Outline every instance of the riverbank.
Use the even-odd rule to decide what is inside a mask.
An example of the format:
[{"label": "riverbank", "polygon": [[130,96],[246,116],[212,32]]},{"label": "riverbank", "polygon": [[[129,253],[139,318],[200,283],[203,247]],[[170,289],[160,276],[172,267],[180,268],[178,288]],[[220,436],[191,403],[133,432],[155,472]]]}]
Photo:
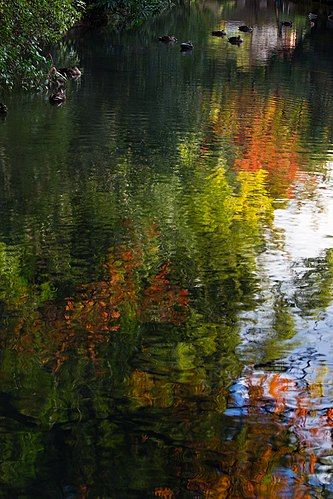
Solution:
[{"label": "riverbank", "polygon": [[17,2],[4,4],[1,11],[2,19],[0,30],[0,89],[4,90],[19,87],[27,89],[40,88],[53,62],[47,57],[48,53],[45,48],[58,41],[73,27],[84,26],[96,27],[111,24],[113,28],[120,30],[138,26],[150,17],[177,4],[180,0],[128,0],[124,1],[117,0],[106,2],[102,0],[95,1],[65,0],[55,0],[51,3],[43,0],[37,3],[32,3],[25,0],[17,0]]}]

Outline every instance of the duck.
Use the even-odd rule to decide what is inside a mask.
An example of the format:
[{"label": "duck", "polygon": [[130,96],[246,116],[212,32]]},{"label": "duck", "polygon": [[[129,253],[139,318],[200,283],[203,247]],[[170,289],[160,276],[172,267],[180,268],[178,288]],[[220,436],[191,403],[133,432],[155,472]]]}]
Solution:
[{"label": "duck", "polygon": [[215,30],[214,32],[213,30],[211,34],[214,36],[220,37],[224,37],[228,34],[223,30]]},{"label": "duck", "polygon": [[3,103],[0,103],[0,114],[3,115],[7,114],[8,110],[7,105]]},{"label": "duck", "polygon": [[308,15],[309,20],[312,21],[316,20],[318,16],[317,14],[313,13],[310,12]]},{"label": "duck", "polygon": [[60,106],[61,105],[65,102],[66,98],[66,96],[63,85],[62,87],[60,84],[59,87],[57,91],[53,93],[49,96],[49,102],[54,105]]},{"label": "duck", "polygon": [[240,25],[238,29],[243,32],[249,32],[249,33],[253,31],[253,28],[246,25]]},{"label": "duck", "polygon": [[173,43],[177,41],[177,38],[173,35],[163,35],[158,38],[159,41],[167,43]]},{"label": "duck", "polygon": [[333,22],[333,13],[330,13],[328,16],[328,21]]},{"label": "duck", "polygon": [[69,78],[76,79],[80,77],[82,73],[81,73],[80,69],[76,66],[71,66],[73,67],[69,67],[59,68],[58,71],[59,73],[67,78]]},{"label": "duck", "polygon": [[66,81],[67,81],[67,77],[63,74],[59,72],[55,66],[52,66],[49,71],[48,74],[48,78],[49,86],[52,85],[56,84],[63,83]]},{"label": "duck", "polygon": [[243,39],[238,35],[238,36],[229,37],[228,39],[229,43],[236,45],[241,45],[239,44],[243,43]]},{"label": "duck", "polygon": [[282,21],[281,24],[283,26],[288,27],[292,27],[292,21]]},{"label": "duck", "polygon": [[191,51],[193,48],[193,43],[190,41],[186,41],[188,42],[182,42],[181,45],[181,51]]}]

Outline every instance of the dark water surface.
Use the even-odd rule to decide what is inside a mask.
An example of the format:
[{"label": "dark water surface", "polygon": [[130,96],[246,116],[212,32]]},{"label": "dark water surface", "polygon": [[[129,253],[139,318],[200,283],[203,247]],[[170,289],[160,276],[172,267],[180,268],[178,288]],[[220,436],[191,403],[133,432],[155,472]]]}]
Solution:
[{"label": "dark water surface", "polygon": [[[306,7],[288,2],[219,1],[198,1],[191,6],[179,7],[130,33],[113,34],[106,31],[76,33],[52,53],[58,67],[78,63],[84,72],[80,80],[67,82],[67,102],[60,108],[50,106],[47,93],[8,96],[9,115],[0,121],[0,307],[1,311],[0,416],[0,496],[7,498],[208,498],[333,497],[333,298],[333,28],[325,6],[317,4],[318,22],[311,28]],[[253,25],[253,33],[243,33],[240,48],[210,34],[213,29],[225,29],[229,36],[237,35],[239,24]],[[179,42],[170,46],[155,41],[162,34],[174,34]],[[194,43],[193,53],[180,54],[180,42],[190,40]],[[280,21],[291,20],[294,27],[282,29]]]}]

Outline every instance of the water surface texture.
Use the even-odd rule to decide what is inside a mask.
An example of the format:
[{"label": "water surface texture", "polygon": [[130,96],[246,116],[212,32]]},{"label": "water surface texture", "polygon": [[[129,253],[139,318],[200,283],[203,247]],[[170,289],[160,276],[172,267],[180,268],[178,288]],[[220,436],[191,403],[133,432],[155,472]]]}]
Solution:
[{"label": "water surface texture", "polygon": [[[47,92],[7,95],[8,115],[0,121],[0,320],[0,496],[16,498],[209,498],[332,497],[333,491],[333,300],[333,22],[328,22],[329,9],[318,4],[318,19],[312,28],[303,2],[244,1],[232,2],[211,0],[176,8],[131,32],[77,32],[51,52],[58,67],[79,64],[83,77],[66,84],[67,101],[60,108],[49,105]],[[241,23],[254,27],[252,33],[242,33],[242,46],[229,44],[227,37],[238,36]],[[178,43],[166,44],[157,41],[159,35],[176,35]],[[180,42],[192,40],[193,52],[180,53]],[[227,31],[226,39],[210,35],[218,28]],[[282,27],[284,20],[292,21],[292,27]]]}]

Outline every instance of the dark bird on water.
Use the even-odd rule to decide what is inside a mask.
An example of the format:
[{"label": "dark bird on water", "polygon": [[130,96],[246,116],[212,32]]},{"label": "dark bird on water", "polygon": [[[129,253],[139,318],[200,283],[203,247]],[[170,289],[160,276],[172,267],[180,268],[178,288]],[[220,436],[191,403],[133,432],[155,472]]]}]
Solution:
[{"label": "dark bird on water", "polygon": [[193,43],[190,41],[185,42],[181,43],[181,50],[182,52],[187,51],[192,51],[193,47]]},{"label": "dark bird on water", "polygon": [[228,39],[229,43],[233,44],[234,45],[241,45],[239,44],[243,43],[243,39],[238,35],[238,36],[229,37]]},{"label": "dark bird on water", "polygon": [[253,28],[245,25],[240,25],[238,29],[243,32],[249,32],[249,33],[253,31]]},{"label": "dark bird on water", "polygon": [[58,90],[50,95],[49,98],[49,102],[54,105],[58,106],[62,105],[65,101],[66,99],[66,95],[64,89],[65,88],[61,85],[59,85]]},{"label": "dark bird on water", "polygon": [[59,73],[67,78],[77,79],[78,78],[81,76],[81,72],[79,68],[76,66],[71,66],[73,67],[69,67],[59,68],[58,71]]},{"label": "dark bird on water", "polygon": [[175,36],[171,35],[163,35],[158,38],[158,40],[163,42],[168,43],[176,42],[177,40],[177,38]]},{"label": "dark bird on water", "polygon": [[5,105],[7,104],[1,103],[0,104],[0,114],[3,115],[7,114],[8,110],[7,106]]},{"label": "dark bird on water", "polygon": [[214,30],[216,31],[212,31],[212,35],[215,36],[220,37],[224,37],[228,34],[223,30]]},{"label": "dark bird on water", "polygon": [[292,27],[292,21],[282,21],[281,24],[283,26],[288,27]]}]

